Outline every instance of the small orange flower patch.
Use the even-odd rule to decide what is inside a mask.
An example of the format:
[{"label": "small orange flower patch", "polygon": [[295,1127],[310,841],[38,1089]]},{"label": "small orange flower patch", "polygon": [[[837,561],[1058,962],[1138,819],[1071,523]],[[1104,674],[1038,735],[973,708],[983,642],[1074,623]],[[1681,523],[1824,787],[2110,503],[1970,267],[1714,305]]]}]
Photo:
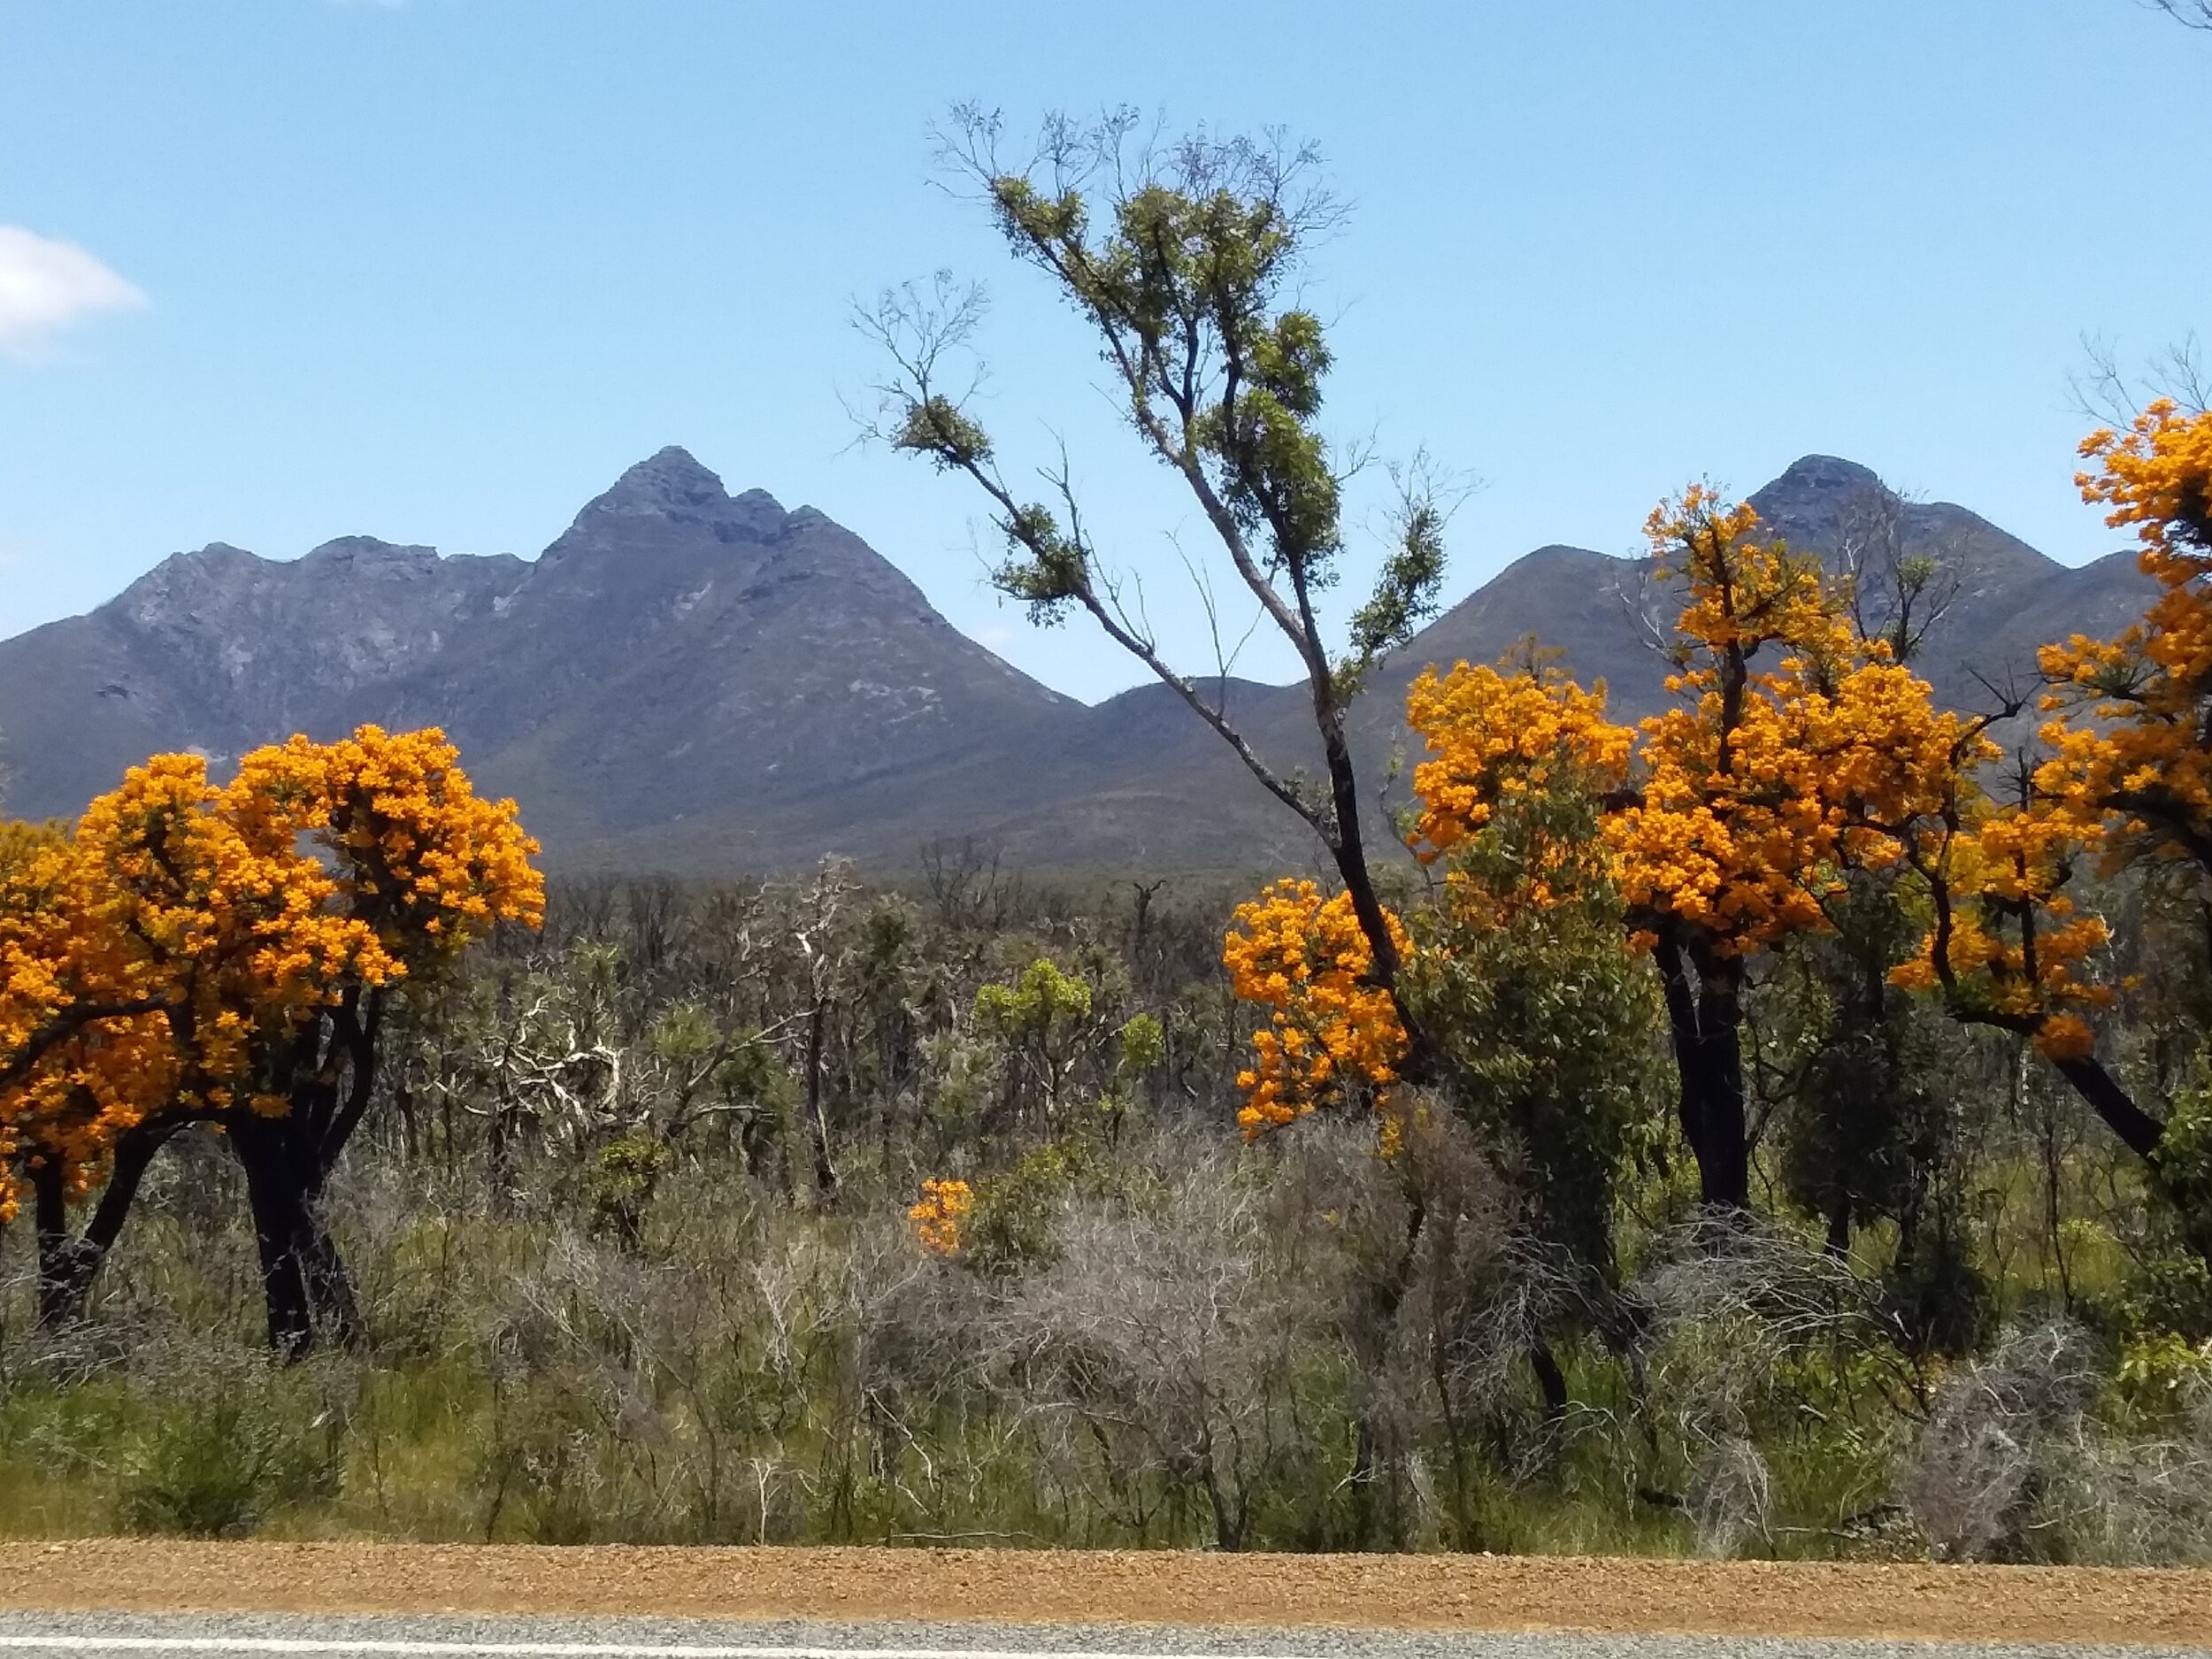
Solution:
[{"label": "small orange flower patch", "polygon": [[960,1179],[932,1179],[924,1180],[919,1201],[909,1208],[908,1216],[914,1227],[918,1242],[926,1253],[943,1258],[956,1257],[963,1248],[962,1226],[973,1207],[973,1194],[969,1183]]}]

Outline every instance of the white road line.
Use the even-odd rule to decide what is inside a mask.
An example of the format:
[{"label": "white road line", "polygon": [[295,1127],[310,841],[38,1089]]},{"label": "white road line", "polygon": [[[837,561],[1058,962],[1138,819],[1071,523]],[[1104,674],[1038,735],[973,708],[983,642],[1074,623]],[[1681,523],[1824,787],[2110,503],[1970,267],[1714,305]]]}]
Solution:
[{"label": "white road line", "polygon": [[[732,1646],[557,1642],[479,1642],[382,1639],[314,1639],[227,1637],[165,1638],[58,1633],[0,1635],[0,1648],[89,1653],[316,1655],[374,1654],[411,1656],[414,1659],[1207,1659],[1207,1655],[1185,1654],[1119,1654],[1071,1650],[799,1646]],[[1305,1659],[1309,1656],[1238,1655],[1225,1659]]]}]

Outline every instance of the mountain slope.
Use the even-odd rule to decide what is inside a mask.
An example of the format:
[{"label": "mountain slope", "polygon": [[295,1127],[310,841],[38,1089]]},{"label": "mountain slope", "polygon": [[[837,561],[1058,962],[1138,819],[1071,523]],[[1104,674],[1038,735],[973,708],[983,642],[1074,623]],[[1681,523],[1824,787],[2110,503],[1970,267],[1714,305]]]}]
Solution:
[{"label": "mountain slope", "polygon": [[[1169,687],[1147,684],[1089,708],[1052,693],[953,629],[895,567],[815,509],[786,510],[759,489],[730,495],[716,475],[672,447],[629,469],[533,563],[343,538],[288,564],[220,544],[173,557],[99,610],[0,642],[0,752],[12,769],[8,808],[25,816],[72,814],[149,752],[197,748],[220,764],[294,730],[330,736],[362,722],[444,726],[486,788],[516,795],[556,866],[725,872],[803,865],[832,850],[902,864],[930,840],[979,839],[1023,864],[1130,867],[1308,867],[1319,849]],[[1928,631],[1917,664],[1947,702],[1984,705],[1989,686],[2032,676],[2036,646],[2077,631],[2109,634],[2140,612],[2151,588],[2125,554],[2070,570],[1957,505],[1903,502],[1854,463],[1810,455],[1751,498],[1772,529],[1839,569],[1863,569],[1870,597],[1896,560],[1931,555],[1948,572],[1949,608]],[[1371,779],[1409,741],[1402,723],[1405,687],[1426,664],[1494,660],[1532,634],[1584,680],[1605,679],[1621,718],[1661,707],[1666,664],[1651,640],[1673,600],[1647,562],[1551,545],[1517,558],[1379,667],[1352,719],[1355,750]],[[1319,757],[1304,689],[1234,680],[1207,689],[1278,770],[1314,769]]]},{"label": "mountain slope", "polygon": [[554,843],[671,821],[703,810],[794,798],[994,742],[1079,706],[1031,680],[950,627],[898,570],[815,510],[786,512],[763,491],[728,497],[715,475],[672,448],[626,472],[538,560],[457,557],[351,537],[287,564],[220,545],[171,557],[105,607],[0,644],[0,729],[12,768],[9,808],[27,816],[73,813],[155,749],[196,749],[220,762],[296,730],[332,736],[362,721],[446,726],[484,784],[525,801],[530,823]]}]

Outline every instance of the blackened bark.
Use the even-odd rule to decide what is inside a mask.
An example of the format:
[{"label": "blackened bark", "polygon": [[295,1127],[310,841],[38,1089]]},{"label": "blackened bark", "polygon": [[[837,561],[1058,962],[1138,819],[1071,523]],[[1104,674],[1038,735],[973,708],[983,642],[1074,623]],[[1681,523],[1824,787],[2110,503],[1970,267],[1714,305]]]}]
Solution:
[{"label": "blackened bark", "polygon": [[314,1346],[315,1328],[303,1258],[304,1206],[298,1184],[284,1166],[277,1136],[233,1131],[232,1138],[245,1173],[265,1296],[269,1348],[287,1363],[303,1358]]},{"label": "blackened bark", "polygon": [[1838,1260],[1846,1259],[1849,1255],[1851,1228],[1851,1210],[1847,1199],[1839,1196],[1828,1218],[1824,1248],[1826,1254]]},{"label": "blackened bark", "polygon": [[147,1119],[119,1135],[111,1154],[109,1178],[81,1234],[72,1234],[67,1228],[65,1195],[59,1163],[50,1158],[31,1172],[39,1250],[38,1318],[42,1328],[54,1329],[82,1319],[97,1272],[116,1242],[155,1154],[184,1126],[183,1120]]},{"label": "blackened bark", "polygon": [[2136,1155],[2148,1161],[2157,1148],[2164,1133],[2164,1125],[2141,1110],[2101,1063],[2090,1055],[2053,1061],[2055,1069]]},{"label": "blackened bark", "polygon": [[829,1002],[826,997],[818,997],[810,1010],[805,1065],[805,1133],[810,1143],[818,1202],[826,1206],[835,1202],[839,1179],[831,1156],[824,1089],[825,1054]]},{"label": "blackened bark", "polygon": [[1407,1053],[1398,1071],[1407,1080],[1416,1083],[1434,1082],[1440,1062],[1433,1041],[1408,1002],[1401,984],[1402,965],[1381,903],[1364,849],[1355,766],[1344,730],[1343,711],[1323,677],[1315,679],[1316,713],[1330,775],[1335,836],[1329,848],[1371,952],[1372,982],[1389,992],[1407,1041]]},{"label": "blackened bark", "polygon": [[1701,1202],[1709,1208],[1738,1211],[1749,1210],[1749,1146],[1740,1037],[1741,1004],[1732,966],[1711,959],[1699,960],[1687,942],[1663,936],[1656,955],[1662,974],[1678,1076],[1680,1124],[1699,1169]]},{"label": "blackened bark", "polygon": [[69,1316],[69,1287],[75,1277],[74,1242],[68,1231],[64,1169],[59,1160],[50,1156],[42,1158],[27,1171],[33,1194],[33,1217],[38,1259],[37,1319],[41,1326],[50,1329],[67,1322]]},{"label": "blackened bark", "polygon": [[1547,1423],[1556,1425],[1564,1419],[1569,1405],[1569,1399],[1566,1380],[1554,1352],[1540,1332],[1532,1337],[1528,1352],[1531,1365],[1543,1395]]},{"label": "blackened bark", "polygon": [[245,1172],[260,1257],[271,1349],[288,1363],[305,1356],[322,1335],[357,1348],[367,1334],[342,1257],[320,1214],[330,1175],[373,1102],[382,1013],[381,992],[352,992],[321,1022],[300,1033],[280,1058],[280,1074],[289,1078],[286,1110],[278,1117],[236,1110],[224,1119],[233,1149]]}]

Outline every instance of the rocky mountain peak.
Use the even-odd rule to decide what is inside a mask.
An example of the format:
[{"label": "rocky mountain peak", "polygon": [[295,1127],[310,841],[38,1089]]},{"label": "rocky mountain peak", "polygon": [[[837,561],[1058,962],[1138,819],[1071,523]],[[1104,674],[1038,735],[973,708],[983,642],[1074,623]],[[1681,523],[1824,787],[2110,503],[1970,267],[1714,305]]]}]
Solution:
[{"label": "rocky mountain peak", "polygon": [[587,506],[586,511],[637,513],[697,514],[724,504],[729,500],[719,476],[697,461],[686,449],[671,444],[628,468],[611,488]]},{"label": "rocky mountain peak", "polygon": [[1806,493],[1849,493],[1885,488],[1878,475],[1872,469],[1845,458],[1812,453],[1799,458],[1760,493],[1784,494]]},{"label": "rocky mountain peak", "polygon": [[588,503],[547,556],[554,560],[580,546],[634,548],[660,542],[667,532],[704,531],[721,542],[770,541],[782,531],[787,518],[778,500],[764,489],[749,489],[732,498],[718,476],[681,447],[671,445],[628,468],[611,487]]},{"label": "rocky mountain peak", "polygon": [[1897,513],[1903,503],[1874,471],[1855,462],[1815,453],[1801,457],[1748,498],[1772,531],[1802,549],[1832,555],[1856,526],[1863,534],[1878,520]]},{"label": "rocky mountain peak", "polygon": [[219,541],[194,550],[173,552],[103,608],[143,625],[189,609],[250,591],[266,572],[268,563],[255,553]]},{"label": "rocky mountain peak", "polygon": [[405,578],[429,574],[437,569],[441,558],[435,548],[417,544],[395,544],[367,535],[351,535],[330,540],[311,549],[299,561],[303,573],[345,571],[375,578]]}]

